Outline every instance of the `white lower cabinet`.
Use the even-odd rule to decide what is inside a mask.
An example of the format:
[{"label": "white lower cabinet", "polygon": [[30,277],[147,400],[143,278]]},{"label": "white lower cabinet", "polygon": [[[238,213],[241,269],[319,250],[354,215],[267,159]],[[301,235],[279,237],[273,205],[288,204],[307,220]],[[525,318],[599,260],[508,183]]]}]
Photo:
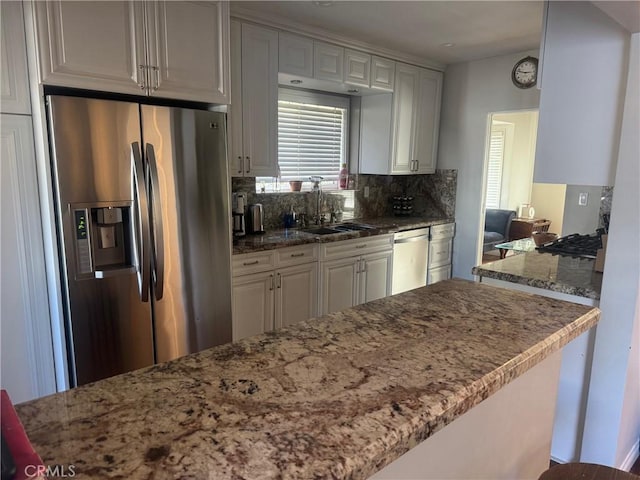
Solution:
[{"label": "white lower cabinet", "polygon": [[233,256],[233,282],[232,287],[233,307],[232,336],[234,341],[297,323],[302,320],[312,318],[318,315],[318,280],[317,245],[305,245],[280,250]]},{"label": "white lower cabinet", "polygon": [[428,256],[427,285],[451,278],[451,273],[453,238],[455,231],[455,222],[447,224],[432,226],[430,232],[429,252]]},{"label": "white lower cabinet", "polygon": [[321,291],[320,314],[326,314],[385,297],[391,294],[391,287],[393,252],[392,247],[393,238],[390,234],[381,236],[336,242],[322,246],[320,275],[321,279]]}]

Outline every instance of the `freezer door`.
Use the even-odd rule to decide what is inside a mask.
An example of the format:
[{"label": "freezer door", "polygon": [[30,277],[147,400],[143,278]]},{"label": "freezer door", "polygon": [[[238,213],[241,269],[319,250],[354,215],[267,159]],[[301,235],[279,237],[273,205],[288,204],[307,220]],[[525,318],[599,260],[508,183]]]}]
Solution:
[{"label": "freezer door", "polygon": [[154,248],[152,282],[152,291],[155,331],[156,360],[160,362],[231,341],[231,246],[229,180],[226,155],[225,114],[187,109],[141,105],[145,157],[148,173],[151,208],[152,242]]},{"label": "freezer door", "polygon": [[144,199],[136,198],[145,181],[136,188],[132,163],[132,145],[140,142],[139,105],[130,103],[60,96],[47,97],[59,239],[62,255],[62,279],[65,292],[66,322],[72,384],[80,385],[153,364],[153,339],[150,303],[141,302],[137,272],[141,258],[133,244],[142,244],[140,233],[145,212],[141,216],[138,207]]}]

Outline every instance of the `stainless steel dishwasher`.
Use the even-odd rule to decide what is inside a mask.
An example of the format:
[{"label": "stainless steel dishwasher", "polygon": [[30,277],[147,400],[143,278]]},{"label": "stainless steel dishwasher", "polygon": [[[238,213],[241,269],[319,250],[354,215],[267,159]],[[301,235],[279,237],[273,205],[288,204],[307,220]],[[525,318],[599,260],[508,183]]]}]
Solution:
[{"label": "stainless steel dishwasher", "polygon": [[429,227],[400,232],[394,234],[393,266],[392,294],[397,294],[427,285],[427,272],[429,245]]}]

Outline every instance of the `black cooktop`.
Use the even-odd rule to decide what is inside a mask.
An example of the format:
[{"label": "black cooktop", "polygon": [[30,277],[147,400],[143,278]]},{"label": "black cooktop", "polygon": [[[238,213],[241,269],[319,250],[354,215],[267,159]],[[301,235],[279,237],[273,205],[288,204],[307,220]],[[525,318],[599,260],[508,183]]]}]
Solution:
[{"label": "black cooktop", "polygon": [[573,234],[557,239],[537,247],[537,250],[548,253],[584,258],[595,258],[598,249],[602,248],[602,242],[599,234],[584,235],[582,234]]}]

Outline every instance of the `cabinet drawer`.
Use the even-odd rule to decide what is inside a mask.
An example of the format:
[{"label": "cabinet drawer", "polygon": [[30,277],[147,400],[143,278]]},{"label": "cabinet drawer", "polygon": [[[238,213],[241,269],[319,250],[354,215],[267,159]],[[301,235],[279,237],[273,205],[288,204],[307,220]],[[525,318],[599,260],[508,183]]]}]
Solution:
[{"label": "cabinet drawer", "polygon": [[276,260],[276,267],[284,267],[303,264],[317,261],[318,257],[318,245],[302,245],[293,247],[280,249],[275,250]]},{"label": "cabinet drawer", "polygon": [[330,260],[371,253],[393,249],[393,235],[388,235],[383,235],[367,237],[330,243],[321,245],[320,260]]},{"label": "cabinet drawer", "polygon": [[432,240],[429,245],[429,268],[434,267],[451,264],[452,252],[452,239],[446,239],[442,240]]},{"label": "cabinet drawer", "polygon": [[264,251],[247,254],[235,255],[232,258],[232,267],[233,277],[243,275],[271,270],[275,268],[275,258],[274,251]]},{"label": "cabinet drawer", "polygon": [[449,238],[453,238],[455,233],[455,223],[448,223],[450,224],[437,225],[431,226],[431,240],[436,240]]},{"label": "cabinet drawer", "polygon": [[438,282],[444,280],[451,278],[451,265],[446,265],[432,269],[429,269],[427,276],[427,286]]}]

